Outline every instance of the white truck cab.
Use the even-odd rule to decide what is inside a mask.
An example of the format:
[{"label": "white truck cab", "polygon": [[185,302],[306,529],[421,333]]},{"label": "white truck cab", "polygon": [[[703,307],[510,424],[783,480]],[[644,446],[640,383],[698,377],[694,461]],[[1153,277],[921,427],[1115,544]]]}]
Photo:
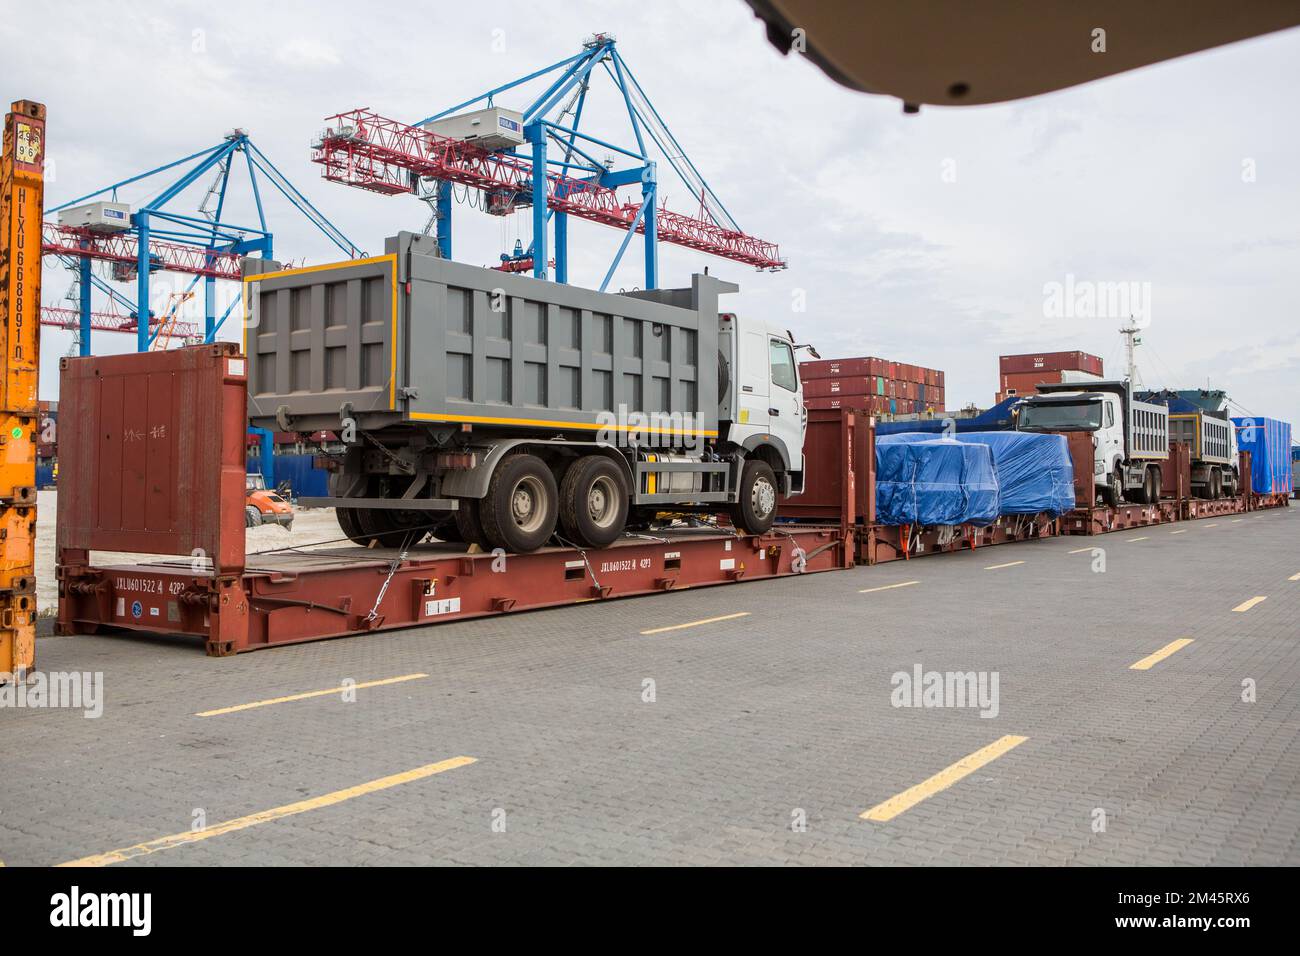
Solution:
[{"label": "white truck cab", "polygon": [[803,443],[807,417],[795,353],[797,346],[789,332],[767,321],[724,312],[720,317],[719,346],[724,370],[720,383],[719,421],[726,434],[718,437],[751,453],[766,446],[774,457],[779,456],[781,467],[776,469],[784,484],[778,493],[784,495],[797,494],[803,491]]}]

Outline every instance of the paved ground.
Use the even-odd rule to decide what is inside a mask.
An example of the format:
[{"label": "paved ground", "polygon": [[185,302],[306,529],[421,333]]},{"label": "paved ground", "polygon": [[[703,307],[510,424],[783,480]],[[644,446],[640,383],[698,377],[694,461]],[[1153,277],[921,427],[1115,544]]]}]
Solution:
[{"label": "paved ground", "polygon": [[[210,659],[190,645],[126,638],[44,638],[37,644],[41,669],[103,671],[107,704],[98,720],[75,711],[0,709],[0,859],[9,865],[130,859],[125,865],[474,863],[1300,864],[1300,508],[1088,538],[1061,538],[849,571],[568,608]],[[895,708],[892,674],[924,670],[997,673],[997,717],[967,707]],[[335,693],[202,717],[197,712],[416,673],[428,676],[358,690],[352,703]],[[647,630],[744,612],[748,615],[644,636]],[[1145,670],[1130,665],[1190,638]]]}]

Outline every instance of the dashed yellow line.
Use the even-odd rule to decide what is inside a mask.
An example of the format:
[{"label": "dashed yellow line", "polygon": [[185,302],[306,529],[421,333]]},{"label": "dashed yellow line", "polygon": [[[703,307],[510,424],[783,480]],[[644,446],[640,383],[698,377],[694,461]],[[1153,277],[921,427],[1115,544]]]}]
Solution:
[{"label": "dashed yellow line", "polygon": [[352,685],[342,685],[326,689],[306,692],[205,711],[196,713],[197,717],[209,717],[243,711],[283,703],[330,695],[335,695],[347,690],[356,690],[388,685],[429,677],[427,673],[415,673],[395,677],[359,683]]},{"label": "dashed yellow line", "polygon": [[1288,578],[1289,581],[1300,581],[1300,573],[1298,573],[1293,575]]},{"label": "dashed yellow line", "polygon": [[1138,542],[1148,540],[1149,536],[1134,537],[1136,538],[1127,539],[1128,542]]},{"label": "dashed yellow line", "polygon": [[1023,565],[1026,561],[1020,560],[1018,561],[1009,562],[985,567],[984,570],[994,570],[1012,567],[1019,565]]},{"label": "dashed yellow line", "polygon": [[1095,550],[1095,547],[1086,547],[1072,550],[1066,553],[1072,555],[1081,553],[1088,552]]},{"label": "dashed yellow line", "polygon": [[477,758],[458,756],[319,796],[240,817],[195,831],[187,831],[131,846],[58,864],[63,867],[100,867],[211,838],[282,818],[333,805],[474,763]]},{"label": "dashed yellow line", "polygon": [[922,782],[875,806],[860,814],[860,819],[887,822],[921,802],[948,788],[970,774],[1029,739],[1025,736],[1007,735],[965,757]]},{"label": "dashed yellow line", "polygon": [[909,581],[860,590],[859,593],[865,594],[905,587],[920,584],[918,580]]},{"label": "dashed yellow line", "polygon": [[1267,596],[1255,596],[1233,608],[1233,612],[1246,612],[1267,599]]},{"label": "dashed yellow line", "polygon": [[1139,670],[1149,670],[1156,664],[1195,641],[1191,639],[1179,639],[1170,643],[1148,656],[1130,665],[1130,669]]},{"label": "dashed yellow line", "polygon": [[1179,529],[1177,530],[1173,530],[1169,532],[1171,535],[1178,534],[1186,533],[1188,529]]},{"label": "dashed yellow line", "polygon": [[641,631],[640,635],[650,635],[704,625],[749,616],[751,612],[738,612],[738,613],[708,618],[676,625],[662,627]]},{"label": "dashed yellow line", "polygon": [[1209,523],[1202,526],[1205,528],[1210,528],[1217,527],[1219,523],[1215,521],[1214,523]]},{"label": "dashed yellow line", "polygon": [[1231,523],[1236,523],[1244,521],[1246,519],[1239,518],[1235,518],[1237,519],[1231,519]]}]

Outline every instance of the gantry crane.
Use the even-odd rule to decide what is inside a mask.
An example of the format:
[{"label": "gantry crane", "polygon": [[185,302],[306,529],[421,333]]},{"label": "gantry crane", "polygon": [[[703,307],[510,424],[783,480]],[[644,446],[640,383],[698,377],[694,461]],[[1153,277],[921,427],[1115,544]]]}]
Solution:
[{"label": "gantry crane", "polygon": [[[243,130],[234,130],[216,145],[78,197],[48,210],[62,220],[42,223],[42,250],[76,271],[79,297],[76,313],[82,355],[90,354],[91,330],[135,332],[138,351],[147,351],[167,326],[167,335],[211,341],[240,300],[236,296],[220,316],[216,312],[215,280],[241,280],[241,258],[254,253],[269,258],[273,253],[273,240],[263,203],[260,181],[269,182],[326,237],[350,258],[365,254],[338,229],[281,173]],[[150,308],[150,276],[161,270],[194,277],[183,294],[192,293],[201,280],[204,284],[204,328],[155,315]],[[255,227],[223,221],[232,169],[243,160],[260,224]],[[116,202],[119,190],[179,167],[185,171],[147,203],[133,209]],[[196,215],[178,213],[169,207],[175,199],[206,176],[212,177]],[[136,283],[136,303],[91,271],[94,262],[109,263],[113,280]],[[92,291],[97,289],[126,311],[128,319],[92,308]],[[68,328],[68,309],[48,307],[42,313],[43,324]],[[119,216],[116,223],[97,215],[84,225],[71,212],[105,205],[107,214]],[[148,321],[137,320],[143,311]]]},{"label": "gantry crane", "polygon": [[[530,268],[534,277],[547,278],[553,241],[554,280],[568,282],[568,216],[624,229],[625,237],[600,287],[608,286],[634,233],[644,234],[645,288],[658,287],[657,243],[667,242],[767,270],[786,268],[777,245],[743,232],[664,123],[609,34],[596,34],[584,42],[581,52],[412,124],[388,119],[365,107],[328,117],[329,125],[313,144],[313,157],[326,179],[383,194],[422,194],[432,205],[441,255],[452,258],[452,184],[480,192],[486,212],[502,215],[532,207],[533,244],[523,257],[503,257],[510,272]],[[603,71],[618,89],[635,144],[623,147],[580,131],[592,78]],[[667,210],[661,201],[657,159],[652,158],[652,147],[682,181],[699,210],[695,216]],[[519,112],[493,111],[497,96],[545,77],[549,82],[542,94]],[[474,115],[461,112],[483,103],[492,136],[447,135],[454,120]],[[604,150],[633,162],[624,168],[592,154]],[[639,188],[640,201],[623,199],[617,191],[623,187]],[[553,224],[553,239],[548,239],[548,223]]]}]

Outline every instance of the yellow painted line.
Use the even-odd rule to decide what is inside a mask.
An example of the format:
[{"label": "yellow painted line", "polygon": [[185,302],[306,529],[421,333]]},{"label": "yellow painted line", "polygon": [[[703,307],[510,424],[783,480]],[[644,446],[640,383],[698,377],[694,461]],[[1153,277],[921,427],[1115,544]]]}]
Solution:
[{"label": "yellow painted line", "polygon": [[1238,518],[1236,519],[1231,519],[1231,523],[1236,523],[1244,521],[1245,519]]},{"label": "yellow painted line", "polygon": [[860,814],[860,818],[880,822],[887,822],[924,800],[948,788],[970,774],[1029,739],[1025,736],[1007,735],[965,757],[922,782]]},{"label": "yellow painted line", "polygon": [[751,612],[740,612],[732,614],[714,617],[676,625],[662,627],[640,631],[641,635],[649,635],[672,631],[749,616]]},{"label": "yellow painted line", "polygon": [[1150,536],[1141,536],[1130,539],[1126,539],[1130,542],[1138,542],[1148,540]]},{"label": "yellow painted line", "polygon": [[1189,644],[1193,643],[1193,639],[1178,639],[1166,645],[1152,654],[1130,665],[1130,669],[1141,670],[1148,670],[1156,664]]},{"label": "yellow painted line", "polygon": [[1298,573],[1293,575],[1288,578],[1289,581],[1300,581],[1300,573]]},{"label": "yellow painted line", "polygon": [[326,689],[306,692],[195,713],[199,717],[209,717],[243,711],[283,703],[324,696],[338,694],[345,690],[363,689],[394,684],[427,677],[427,673],[416,673],[389,678],[359,683],[347,688],[343,685]]},{"label": "yellow painted line", "polygon": [[1087,547],[1069,551],[1067,554],[1071,555],[1086,552],[1090,552],[1096,549],[1092,547]]},{"label": "yellow painted line", "polygon": [[186,831],[132,846],[59,864],[63,867],[93,867],[104,866],[207,839],[312,810],[319,809],[475,763],[476,757],[458,756],[319,796],[240,817],[195,831]]},{"label": "yellow painted line", "polygon": [[1209,523],[1202,526],[1205,528],[1210,528],[1217,527],[1219,523],[1215,522],[1213,523]]},{"label": "yellow painted line", "polygon": [[984,567],[984,570],[993,570],[1006,568],[1024,564],[1026,561],[1021,560],[1019,561],[1007,562],[1007,563]]},{"label": "yellow painted line", "polygon": [[1233,608],[1233,612],[1246,612],[1258,604],[1266,600],[1267,596],[1256,596]]},{"label": "yellow painted line", "polygon": [[1177,534],[1187,533],[1185,532],[1189,529],[1180,529],[1179,530],[1175,530],[1168,532],[1172,535]]},{"label": "yellow painted line", "polygon": [[871,593],[910,586],[920,584],[918,580],[909,581],[860,590],[859,593]]}]

